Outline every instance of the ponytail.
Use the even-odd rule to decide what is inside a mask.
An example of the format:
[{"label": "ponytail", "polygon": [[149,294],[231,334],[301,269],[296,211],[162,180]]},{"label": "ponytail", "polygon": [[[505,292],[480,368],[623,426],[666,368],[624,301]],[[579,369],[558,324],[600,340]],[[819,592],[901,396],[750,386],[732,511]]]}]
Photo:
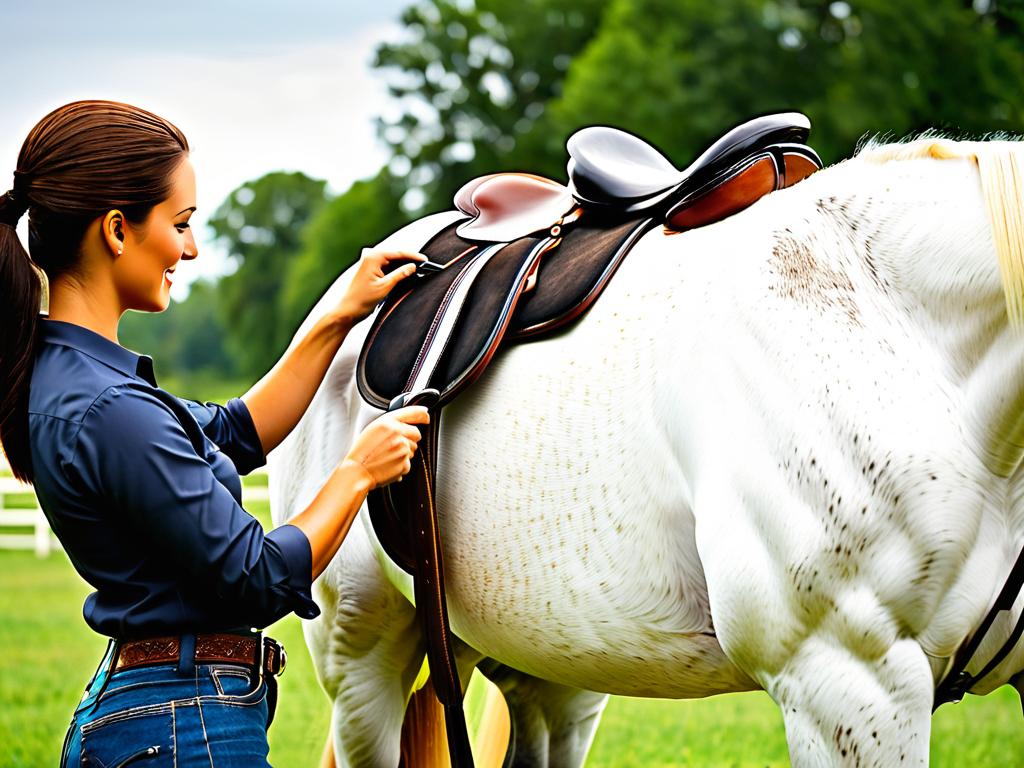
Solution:
[{"label": "ponytail", "polygon": [[[159,116],[130,105],[107,101],[78,101],[54,109],[31,130],[21,149],[14,174],[14,189],[0,197],[0,442],[16,477],[27,482],[34,481],[28,426],[28,396],[36,352],[40,309],[48,307],[47,286],[79,268],[82,240],[90,223],[110,210],[120,209],[131,223],[142,223],[155,205],[168,197],[172,174],[188,151],[188,143],[179,129]],[[30,259],[14,229],[26,209],[28,210]]]},{"label": "ponytail", "polygon": [[40,277],[21,243],[15,230],[16,223],[27,206],[11,191],[0,199],[0,283],[4,295],[0,305],[0,427],[0,442],[15,476],[24,482],[32,482],[33,474],[28,434],[28,395],[34,359],[42,285]]}]

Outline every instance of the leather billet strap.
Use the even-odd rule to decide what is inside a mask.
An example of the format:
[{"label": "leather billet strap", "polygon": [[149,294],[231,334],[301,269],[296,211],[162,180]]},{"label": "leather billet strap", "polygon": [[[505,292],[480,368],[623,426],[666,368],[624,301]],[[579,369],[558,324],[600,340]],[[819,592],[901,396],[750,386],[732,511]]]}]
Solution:
[{"label": "leather billet strap", "polygon": [[443,560],[436,505],[436,460],[441,408],[433,408],[430,414],[430,423],[419,428],[423,434],[411,472],[417,501],[413,509],[413,538],[415,561],[414,591],[418,616],[426,639],[429,668],[436,694],[445,711],[445,723],[450,755],[453,768],[473,767],[473,758],[463,706],[463,692],[456,664],[445,595]]},{"label": "leather billet strap", "polygon": [[417,619],[424,636],[431,678],[435,692],[445,711],[445,725],[453,768],[463,768],[474,765],[463,707],[463,691],[456,665],[444,588],[444,571],[436,504],[436,462],[441,413],[439,392],[433,388],[396,397],[389,410],[411,405],[423,405],[429,409],[430,423],[419,427],[421,438],[409,473],[401,484],[396,483],[371,491],[368,504],[373,525],[387,553],[401,566],[413,574]]},{"label": "leather billet strap", "polygon": [[1024,633],[1024,611],[1018,618],[1016,625],[1002,646],[979,672],[973,675],[967,672],[966,668],[992,625],[999,612],[1011,610],[1024,585],[1024,548],[1022,548],[1003,587],[976,631],[964,645],[960,647],[947,674],[936,690],[933,705],[933,712],[944,703],[960,701],[967,692],[995,669],[1012,650]]}]

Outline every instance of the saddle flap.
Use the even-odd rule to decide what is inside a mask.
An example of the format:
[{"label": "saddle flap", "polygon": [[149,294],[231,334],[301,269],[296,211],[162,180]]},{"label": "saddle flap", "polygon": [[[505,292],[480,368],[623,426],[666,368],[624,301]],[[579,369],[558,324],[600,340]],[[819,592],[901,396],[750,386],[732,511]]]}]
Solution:
[{"label": "saddle flap", "polygon": [[430,259],[446,265],[444,270],[421,281],[410,278],[401,282],[388,297],[371,326],[357,362],[357,382],[361,395],[371,404],[383,408],[422,377],[441,392],[443,404],[474,379],[489,360],[505,332],[527,278],[547,238],[523,238],[513,243],[481,247],[461,239],[452,225],[421,249]]},{"label": "saddle flap", "polygon": [[543,177],[524,173],[501,173],[477,178],[463,186],[456,194],[455,203],[458,208],[473,217],[456,229],[459,236],[469,240],[484,242],[509,242],[531,234],[548,230],[576,205],[568,187]]}]

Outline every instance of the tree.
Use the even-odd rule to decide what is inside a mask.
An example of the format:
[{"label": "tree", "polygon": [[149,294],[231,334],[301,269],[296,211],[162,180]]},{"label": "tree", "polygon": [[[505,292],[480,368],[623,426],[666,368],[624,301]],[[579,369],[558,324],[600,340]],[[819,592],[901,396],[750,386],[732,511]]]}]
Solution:
[{"label": "tree", "polygon": [[119,339],[124,346],[154,356],[154,365],[160,381],[169,373],[190,392],[201,394],[198,384],[205,380],[233,378],[237,372],[225,346],[225,333],[218,310],[219,288],[215,283],[200,279],[192,284],[187,298],[183,301],[173,301],[164,313],[129,312],[122,318],[119,328]]},{"label": "tree", "polygon": [[380,134],[393,151],[391,170],[404,187],[403,207],[412,214],[451,207],[453,194],[462,183],[478,175],[503,170],[530,170],[543,173],[559,172],[549,148],[526,140],[552,97],[558,94],[572,58],[595,34],[606,0],[479,0],[473,6],[456,0],[438,0],[409,7],[401,18],[412,38],[409,42],[379,46],[375,66],[392,72],[391,93],[401,100],[402,114],[397,119],[379,119]]},{"label": "tree", "polygon": [[717,4],[694,0],[613,0],[592,43],[573,63],[560,98],[547,110],[547,133],[560,139],[584,124],[607,123],[628,129],[651,140],[681,165],[732,125],[763,112],[798,109],[810,115],[814,128],[812,142],[828,163],[849,155],[864,134],[885,133],[898,136],[931,127],[978,133],[997,130],[1018,131],[1024,126],[1024,105],[1013,100],[1024,80],[1024,48],[1019,26],[990,7],[977,11],[961,0],[914,0],[897,4],[882,0],[831,2],[827,0],[746,0]]},{"label": "tree", "polygon": [[278,294],[291,260],[301,245],[301,231],[309,220],[324,206],[328,199],[324,181],[312,179],[301,173],[273,172],[246,184],[233,191],[215,213],[209,223],[216,236],[226,243],[229,253],[238,265],[235,272],[221,279],[218,285],[220,316],[225,327],[228,350],[236,362],[239,373],[249,378],[256,378],[270,369],[286,346],[290,334],[278,315]]},{"label": "tree", "polygon": [[407,222],[408,218],[401,210],[395,183],[386,170],[382,170],[375,178],[356,182],[349,190],[321,208],[304,229],[301,248],[290,260],[279,299],[279,317],[282,328],[291,336],[315,303],[336,277],[358,259],[363,247],[372,246]]}]

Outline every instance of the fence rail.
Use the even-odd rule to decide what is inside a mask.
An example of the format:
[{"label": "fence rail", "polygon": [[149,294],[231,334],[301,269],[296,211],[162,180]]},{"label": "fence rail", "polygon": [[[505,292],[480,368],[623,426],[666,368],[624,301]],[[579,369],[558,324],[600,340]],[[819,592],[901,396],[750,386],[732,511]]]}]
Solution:
[{"label": "fence rail", "polygon": [[[32,487],[23,484],[12,477],[0,477],[0,529],[9,528],[32,528],[32,533],[0,533],[0,549],[19,549],[34,550],[37,556],[46,557],[54,546],[59,546],[39,505]],[[10,496],[16,496],[21,498],[11,501]]]}]

